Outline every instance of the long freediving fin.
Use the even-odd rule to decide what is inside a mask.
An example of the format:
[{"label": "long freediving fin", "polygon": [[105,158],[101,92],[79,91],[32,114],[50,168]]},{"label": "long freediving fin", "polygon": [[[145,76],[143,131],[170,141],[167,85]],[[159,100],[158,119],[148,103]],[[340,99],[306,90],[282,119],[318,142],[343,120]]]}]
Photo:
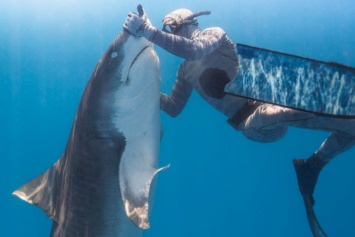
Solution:
[{"label": "long freediving fin", "polygon": [[236,44],[239,62],[239,67],[237,76],[226,86],[225,92],[232,95],[244,97],[255,100],[319,114],[326,116],[332,116],[342,118],[355,118],[355,68],[335,63],[330,63],[269,50],[241,44]]}]

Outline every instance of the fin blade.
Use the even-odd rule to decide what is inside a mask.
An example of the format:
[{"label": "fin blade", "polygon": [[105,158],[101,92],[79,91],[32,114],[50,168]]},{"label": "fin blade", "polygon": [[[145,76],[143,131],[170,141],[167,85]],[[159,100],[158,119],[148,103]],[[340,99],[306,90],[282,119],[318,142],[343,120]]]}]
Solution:
[{"label": "fin blade", "polygon": [[309,195],[304,195],[303,198],[306,210],[308,221],[312,232],[314,236],[315,237],[327,237],[327,235],[322,228],[319,223],[317,219],[313,208],[313,204],[314,202]]}]

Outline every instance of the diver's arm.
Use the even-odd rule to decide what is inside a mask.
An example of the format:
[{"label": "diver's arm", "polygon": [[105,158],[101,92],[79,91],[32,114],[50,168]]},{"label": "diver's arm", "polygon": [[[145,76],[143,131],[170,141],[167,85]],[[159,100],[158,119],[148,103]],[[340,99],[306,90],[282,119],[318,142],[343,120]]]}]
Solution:
[{"label": "diver's arm", "polygon": [[183,58],[189,60],[197,60],[211,53],[215,50],[221,45],[224,38],[225,32],[221,29],[216,27],[207,29],[201,32],[200,35],[193,39],[190,39],[175,35],[164,32],[157,29],[152,29],[153,32],[147,33],[147,39],[171,53],[175,55]]},{"label": "diver's arm", "polygon": [[128,16],[123,25],[123,28],[133,34],[139,37],[142,36],[171,53],[188,60],[196,60],[201,58],[211,53],[221,45],[225,39],[225,32],[220,28],[216,27],[207,29],[201,32],[196,38],[190,39],[175,35],[164,32],[159,30],[153,26],[151,24],[147,16],[144,11],[139,15],[133,13],[129,13]]},{"label": "diver's arm", "polygon": [[192,92],[192,86],[184,79],[182,66],[179,67],[179,68],[177,77],[173,88],[170,96],[167,95],[163,93],[161,93],[160,100],[160,107],[164,112],[172,117],[175,117],[180,114],[187,102]]}]

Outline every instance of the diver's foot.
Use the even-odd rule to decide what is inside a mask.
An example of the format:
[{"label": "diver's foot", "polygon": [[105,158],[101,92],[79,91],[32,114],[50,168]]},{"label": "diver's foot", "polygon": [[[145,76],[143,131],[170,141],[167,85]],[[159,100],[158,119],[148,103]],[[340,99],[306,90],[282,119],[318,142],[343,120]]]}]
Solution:
[{"label": "diver's foot", "polygon": [[322,169],[327,163],[318,158],[316,155],[312,155],[310,158],[306,159],[295,159],[294,158],[293,163],[297,176],[298,184],[300,191],[303,196],[308,195],[310,199],[312,206],[314,205],[314,201],[313,194],[318,177]]}]

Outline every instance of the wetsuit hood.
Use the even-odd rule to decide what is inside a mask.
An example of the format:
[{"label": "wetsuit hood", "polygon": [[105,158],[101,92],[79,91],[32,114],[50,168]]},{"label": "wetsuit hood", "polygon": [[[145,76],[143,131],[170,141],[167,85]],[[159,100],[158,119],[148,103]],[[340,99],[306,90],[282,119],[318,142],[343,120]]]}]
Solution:
[{"label": "wetsuit hood", "polygon": [[197,26],[198,25],[196,17],[203,15],[208,15],[212,12],[208,11],[202,11],[194,13],[191,11],[187,9],[179,9],[172,12],[165,16],[162,22],[163,22],[163,31],[169,32],[169,30],[165,27],[169,26],[170,28],[171,33],[173,33],[174,29],[179,28],[183,25],[187,25],[192,24]]}]

